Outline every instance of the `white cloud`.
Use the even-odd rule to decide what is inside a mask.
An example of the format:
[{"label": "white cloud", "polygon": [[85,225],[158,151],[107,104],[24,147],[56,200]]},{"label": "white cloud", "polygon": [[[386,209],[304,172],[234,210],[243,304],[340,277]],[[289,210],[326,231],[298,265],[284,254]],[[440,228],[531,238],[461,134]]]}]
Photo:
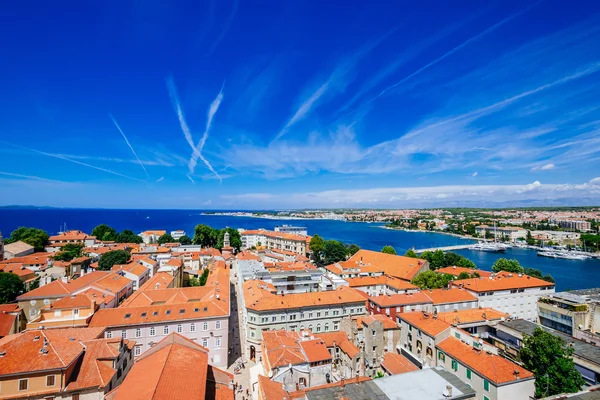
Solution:
[{"label": "white cloud", "polygon": [[164,180],[164,177],[160,177],[160,178],[156,180],[156,183],[161,182]]},{"label": "white cloud", "polygon": [[207,206],[207,205],[211,205],[212,203],[212,199],[211,201],[210,199],[202,203],[202,205]]},{"label": "white cloud", "polygon": [[532,171],[538,171],[538,170],[542,171],[551,170],[555,168],[555,164],[551,163],[540,166],[536,166],[532,168]]},{"label": "white cloud", "polygon": [[522,193],[535,191],[541,188],[543,186],[542,185],[539,181],[535,181],[534,183],[528,184],[522,189],[517,190],[517,193]]},{"label": "white cloud", "polygon": [[477,171],[473,173],[472,176],[473,177],[474,177],[478,176],[478,172]]},{"label": "white cloud", "polygon": [[600,177],[596,177],[596,178],[591,179],[589,182],[590,185],[595,186],[600,186]]}]

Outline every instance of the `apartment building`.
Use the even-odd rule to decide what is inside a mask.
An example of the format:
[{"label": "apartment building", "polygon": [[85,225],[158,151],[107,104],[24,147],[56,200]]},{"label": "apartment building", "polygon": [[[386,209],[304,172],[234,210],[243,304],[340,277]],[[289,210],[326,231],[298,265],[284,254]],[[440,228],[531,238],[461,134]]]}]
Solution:
[{"label": "apartment building", "polygon": [[472,338],[470,343],[454,336],[450,336],[438,343],[436,352],[437,364],[458,377],[476,391],[478,400],[501,400],[505,399],[518,400],[530,400],[535,395],[535,379],[533,373],[477,344],[477,340]]},{"label": "apartment building", "polygon": [[560,219],[550,219],[549,222],[558,226],[564,229],[577,231],[586,232],[591,230],[591,223],[585,220]]},{"label": "apartment building", "polygon": [[233,399],[233,375],[209,364],[209,356],[206,349],[178,334],[172,333],[157,344],[152,350],[139,357],[121,384],[114,390],[106,394],[105,400],[127,400],[136,399],[140,400],[163,399],[169,398],[174,399],[202,400],[207,399]]},{"label": "apartment building", "polygon": [[358,346],[353,343],[348,337],[342,326],[341,331],[331,332],[325,332],[314,335],[324,342],[332,357],[333,363],[333,377],[335,381],[360,377],[365,375],[365,370],[361,355],[362,353]]},{"label": "apartment building", "polygon": [[266,246],[266,233],[269,231],[263,230],[247,230],[239,229],[240,233],[242,242],[242,249],[246,249],[255,248]]},{"label": "apartment building", "polygon": [[[17,241],[12,243],[4,245],[4,259],[7,260],[18,257],[26,256],[34,253],[34,247],[22,241]],[[0,244],[0,253],[2,253],[1,248],[2,245]],[[0,242],[2,241],[1,236],[0,237]],[[2,261],[2,258],[0,258],[0,261]]]},{"label": "apartment building", "polygon": [[461,329],[469,333],[474,336],[486,339],[493,333],[495,327],[499,323],[506,320],[510,317],[508,314],[489,308],[477,308],[471,309],[456,310],[444,312],[436,312],[437,318],[453,326]]},{"label": "apartment building", "polygon": [[64,245],[69,244],[79,244],[85,247],[93,247],[96,243],[96,238],[81,231],[77,230],[73,230],[69,231],[63,232],[56,235],[48,237],[48,244],[45,249],[48,252],[54,253],[59,252]]},{"label": "apartment building", "polygon": [[99,307],[94,300],[89,294],[85,293],[75,295],[67,296],[57,300],[41,309],[38,317],[27,324],[27,329],[49,328],[62,327],[83,327],[87,326],[93,315]]},{"label": "apartment building", "polygon": [[384,275],[410,282],[418,273],[429,270],[429,263],[425,260],[418,259],[379,252],[361,249],[351,257],[348,261],[359,266],[370,266],[382,271]]},{"label": "apartment building", "polygon": [[527,230],[523,228],[519,227],[492,227],[485,225],[481,225],[474,228],[479,237],[484,237],[488,234],[493,235],[499,240],[505,238],[513,242],[519,239],[527,237]]},{"label": "apartment building", "polygon": [[419,291],[419,288],[409,282],[399,279],[382,275],[378,276],[362,276],[354,278],[346,278],[349,287],[359,290],[371,296],[378,296],[390,294],[400,294],[413,293]]},{"label": "apartment building", "polygon": [[435,348],[438,343],[450,336],[451,332],[451,325],[437,318],[435,314],[427,312],[409,312],[398,315],[398,322],[400,326],[400,340],[397,346],[397,350],[404,356],[409,359],[416,365],[420,367],[433,367],[437,365],[437,361],[435,355]]},{"label": "apartment building", "polygon": [[69,400],[84,399],[103,399],[105,394],[121,383],[133,363],[131,351],[132,343],[121,338],[107,339],[101,338],[104,329],[94,328],[63,328],[57,329],[27,331],[4,338],[0,346],[0,399],[12,399],[16,398]]},{"label": "apartment building", "polygon": [[323,340],[318,337],[312,335],[312,332],[304,330],[298,332],[281,330],[263,331],[263,338],[261,343],[263,366],[265,373],[270,376],[272,381],[282,383],[285,391],[294,391],[325,384],[330,382],[332,378],[332,357]]},{"label": "apartment building", "polygon": [[276,294],[276,289],[272,284],[256,280],[250,280],[242,284],[242,299],[244,306],[242,318],[246,346],[243,353],[249,358],[254,360],[260,350],[259,345],[264,331],[271,330],[301,331],[307,329],[316,334],[331,331],[339,331],[342,317],[357,315],[363,315],[365,311],[365,298],[356,291],[346,287],[341,287],[335,290],[320,292],[289,294]]},{"label": "apartment building", "polygon": [[133,263],[126,264],[117,264],[113,266],[111,270],[116,273],[132,281],[132,287],[133,291],[138,290],[150,277],[150,269],[143,265],[139,263]]},{"label": "apartment building", "polygon": [[306,255],[309,251],[309,246],[311,238],[310,236],[299,235],[290,233],[266,231],[265,236],[266,243],[264,245],[266,249],[275,250],[273,249],[288,251],[301,255]]},{"label": "apartment building", "polygon": [[169,288],[173,281],[168,278],[162,283],[163,272],[156,275],[117,308],[97,311],[88,326],[106,328],[105,337],[121,337],[135,340],[134,355],[138,357],[154,347],[158,343],[173,332],[178,333],[209,350],[209,362],[216,367],[227,367],[228,340],[230,307],[229,271],[222,261],[211,268],[206,285],[201,287]]},{"label": "apartment building", "polygon": [[505,272],[499,273],[490,275],[488,278],[474,278],[456,281],[452,281],[451,285],[462,288],[477,297],[479,302],[479,306],[492,308],[507,313],[516,318],[526,319],[532,321],[537,321],[537,305],[539,296],[549,295],[555,292],[555,285],[546,281],[523,274],[516,274]]},{"label": "apartment building", "polygon": [[137,235],[142,238],[144,244],[153,244],[157,243],[159,238],[167,233],[166,230],[149,230],[147,231],[141,232],[141,233]]}]

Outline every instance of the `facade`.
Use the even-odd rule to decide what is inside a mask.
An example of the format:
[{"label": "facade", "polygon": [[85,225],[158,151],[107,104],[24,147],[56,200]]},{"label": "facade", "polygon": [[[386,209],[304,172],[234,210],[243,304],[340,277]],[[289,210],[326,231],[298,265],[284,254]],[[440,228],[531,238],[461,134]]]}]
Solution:
[{"label": "facade", "polygon": [[48,246],[46,246],[46,251],[51,252],[59,252],[64,245],[69,244],[79,244],[85,247],[93,247],[96,243],[96,238],[78,230],[73,230],[69,231],[63,232],[56,235],[48,237]]},{"label": "facade", "polygon": [[23,313],[22,309],[17,304],[11,303],[13,304],[0,304],[0,339],[6,336],[17,333],[25,329],[26,324],[26,320]]},{"label": "facade", "polygon": [[309,236],[280,232],[275,232],[267,231],[265,234],[266,243],[263,245],[268,249],[275,249],[289,251],[301,255],[306,255],[309,250],[308,246],[309,246],[311,237]]},{"label": "facade", "polygon": [[158,239],[161,236],[167,234],[166,230],[148,230],[150,231],[145,231],[138,234],[142,239],[144,244],[153,244],[157,243]]},{"label": "facade", "polygon": [[492,274],[489,278],[474,278],[456,281],[452,281],[451,285],[461,288],[477,297],[479,301],[479,306],[493,308],[499,311],[507,313],[514,317],[533,321],[537,321],[538,299],[541,296],[545,296],[554,293],[555,289],[555,285],[546,281],[523,274],[514,274],[505,272],[501,272],[496,274]]},{"label": "facade", "polygon": [[58,329],[28,331],[5,338],[0,345],[0,381],[1,387],[0,398],[55,399],[59,400],[73,399],[103,399],[105,394],[121,383],[133,363],[131,351],[131,343],[120,338],[112,339],[101,339],[103,329],[75,328],[62,328]]},{"label": "facade", "polygon": [[170,234],[177,242],[181,237],[186,236],[186,232],[182,230],[174,230],[176,231],[171,231]]},{"label": "facade", "polygon": [[276,226],[274,229],[275,232],[280,232],[298,235],[306,236],[308,235],[306,226],[305,227],[286,225],[285,224],[281,226]]},{"label": "facade", "polygon": [[324,342],[331,355],[333,361],[332,374],[334,382],[346,379],[354,379],[365,376],[365,366],[363,361],[362,352],[348,337],[345,331],[338,331],[336,332],[326,332],[315,335]]},{"label": "facade", "polygon": [[585,220],[581,220],[559,219],[550,219],[549,222],[555,224],[564,229],[579,231],[586,232],[591,230],[591,223]]},{"label": "facade", "polygon": [[436,357],[439,365],[454,374],[476,391],[478,399],[487,400],[500,400],[504,399],[519,400],[529,400],[535,395],[535,380],[533,373],[498,355],[489,352],[479,346],[475,346],[478,341],[474,341],[470,344],[465,343],[455,337],[449,337],[437,344]]},{"label": "facade", "polygon": [[157,281],[163,276],[160,272],[151,280],[117,308],[101,310],[96,312],[88,326],[106,328],[105,337],[121,337],[135,340],[134,356],[138,357],[151,349],[158,343],[174,332],[208,349],[210,364],[219,367],[227,367],[228,341],[230,308],[229,279],[229,271],[222,264],[212,268],[205,287],[168,288],[172,280],[164,285]]},{"label": "facade", "polygon": [[399,294],[414,293],[420,290],[418,287],[406,281],[382,275],[378,276],[364,276],[353,278],[346,278],[349,287],[359,290],[371,296],[378,296],[390,294]]},{"label": "facade", "polygon": [[433,302],[424,292],[416,292],[414,293],[387,295],[369,297],[367,303],[367,312],[372,315],[377,315],[377,314],[386,316],[393,321],[397,321],[397,318],[401,313],[415,311],[422,311],[433,312]]},{"label": "facade", "polygon": [[398,315],[401,335],[397,347],[397,351],[404,356],[409,359],[416,365],[423,368],[430,367],[434,367],[438,364],[435,354],[435,348],[437,344],[450,336],[451,332],[451,325],[437,318],[435,314],[424,312],[411,312]]},{"label": "facade", "polygon": [[[34,253],[34,247],[26,243],[21,241],[16,242],[4,245],[4,259],[8,260],[16,257],[20,257],[29,255]],[[1,235],[0,236],[0,253],[2,255],[2,247],[3,245]],[[0,262],[2,260],[2,256],[0,255]]]},{"label": "facade", "polygon": [[96,310],[99,308],[94,299],[85,294],[78,294],[65,297],[58,300],[42,308],[38,317],[27,324],[27,329],[66,327],[83,327],[87,326]]},{"label": "facade", "polygon": [[427,261],[403,256],[394,255],[373,251],[361,249],[351,257],[348,261],[358,266],[369,266],[382,271],[384,275],[410,282],[418,273],[429,270],[429,265]]},{"label": "facade", "polygon": [[242,302],[245,306],[243,310],[242,319],[246,346],[243,353],[250,359],[256,359],[263,331],[274,330],[302,331],[307,329],[317,335],[322,332],[339,331],[342,318],[355,315],[363,315],[365,311],[365,298],[357,292],[346,287],[341,287],[336,290],[321,292],[290,294],[276,294],[274,285],[261,281],[252,280],[242,283]]},{"label": "facade", "polygon": [[555,231],[537,231],[531,231],[532,237],[539,240],[548,241],[552,241],[562,243],[575,243],[580,239],[581,235],[579,232]]},{"label": "facade", "polygon": [[266,236],[267,230],[240,230],[241,237],[242,243],[242,249],[246,249],[255,248],[266,246]]},{"label": "facade", "polygon": [[233,375],[210,364],[207,349],[173,332],[161,341],[150,351],[138,358],[121,385],[106,395],[105,400],[136,400],[183,399],[198,400],[211,399],[226,400],[234,398],[233,387]]},{"label": "facade", "polygon": [[112,271],[132,281],[132,287],[133,291],[138,290],[150,277],[150,269],[143,265],[138,263],[131,263],[129,264],[119,265],[115,265],[112,267]]},{"label": "facade", "polygon": [[485,225],[481,225],[474,228],[479,237],[485,237],[488,233],[495,236],[499,240],[505,238],[510,241],[514,242],[518,239],[525,238],[527,235],[527,230],[523,228],[517,227],[492,227]]},{"label": "facade", "polygon": [[332,357],[323,340],[314,336],[308,331],[304,330],[299,332],[281,330],[264,332],[261,345],[262,351],[263,368],[272,381],[281,383],[286,391],[300,390],[309,387],[319,386],[330,382],[332,375]]}]

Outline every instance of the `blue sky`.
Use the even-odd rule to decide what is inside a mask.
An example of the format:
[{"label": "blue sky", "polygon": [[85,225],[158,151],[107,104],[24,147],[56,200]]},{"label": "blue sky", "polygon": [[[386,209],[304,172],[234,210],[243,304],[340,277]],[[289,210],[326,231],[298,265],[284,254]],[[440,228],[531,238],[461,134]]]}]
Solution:
[{"label": "blue sky", "polygon": [[0,65],[0,205],[23,204],[75,207],[263,209],[270,208],[358,207],[425,207],[441,205],[600,204],[600,4],[591,1],[353,2],[211,0],[207,1],[9,2],[0,12],[3,61]]}]

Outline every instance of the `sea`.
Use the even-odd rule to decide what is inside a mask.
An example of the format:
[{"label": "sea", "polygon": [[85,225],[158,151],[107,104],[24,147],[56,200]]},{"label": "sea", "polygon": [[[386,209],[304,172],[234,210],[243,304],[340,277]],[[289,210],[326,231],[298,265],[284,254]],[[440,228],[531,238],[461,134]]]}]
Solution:
[{"label": "sea", "polygon": [[[466,244],[474,241],[450,235],[438,233],[405,231],[385,229],[383,225],[378,223],[348,222],[333,220],[297,220],[211,215],[206,215],[200,210],[126,210],[104,209],[0,209],[0,231],[6,237],[19,226],[42,228],[50,234],[54,234],[65,228],[81,230],[90,233],[95,226],[104,223],[118,230],[129,229],[137,233],[147,230],[162,229],[169,231],[182,229],[192,238],[196,224],[205,224],[215,228],[271,229],[286,224],[306,227],[309,235],[317,234],[325,239],[334,239],[347,243],[353,243],[365,249],[380,251],[385,245],[392,245],[399,254],[403,254],[410,248],[418,249]],[[541,270],[543,274],[550,274],[556,279],[556,291],[600,287],[600,259],[591,259],[582,261],[557,259],[539,257],[534,250],[514,248],[502,253],[490,253],[467,250],[460,250],[455,252],[473,260],[480,269],[490,270],[496,259],[504,257],[518,260],[522,266]]]}]

